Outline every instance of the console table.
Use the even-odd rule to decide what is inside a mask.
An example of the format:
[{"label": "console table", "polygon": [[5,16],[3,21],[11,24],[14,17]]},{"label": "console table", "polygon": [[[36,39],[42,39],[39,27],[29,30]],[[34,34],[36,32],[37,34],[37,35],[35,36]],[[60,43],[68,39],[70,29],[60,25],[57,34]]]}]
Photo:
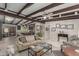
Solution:
[{"label": "console table", "polygon": [[68,42],[68,34],[58,34],[58,40],[59,42],[60,39],[59,38],[62,37],[66,37]]}]

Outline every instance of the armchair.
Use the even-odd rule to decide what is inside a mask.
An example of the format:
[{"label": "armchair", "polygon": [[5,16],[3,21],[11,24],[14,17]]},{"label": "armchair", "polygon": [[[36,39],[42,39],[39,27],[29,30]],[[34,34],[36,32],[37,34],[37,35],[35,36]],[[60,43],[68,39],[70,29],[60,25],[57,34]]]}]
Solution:
[{"label": "armchair", "polygon": [[27,41],[25,37],[23,36],[18,36],[16,42],[17,50],[19,51],[23,50],[27,48],[27,45],[26,48],[24,44],[27,42]]}]

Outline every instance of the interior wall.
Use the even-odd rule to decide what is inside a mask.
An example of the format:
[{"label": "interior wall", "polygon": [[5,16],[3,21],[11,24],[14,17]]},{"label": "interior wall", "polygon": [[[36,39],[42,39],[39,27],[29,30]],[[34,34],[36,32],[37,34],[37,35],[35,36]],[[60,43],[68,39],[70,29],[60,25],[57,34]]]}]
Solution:
[{"label": "interior wall", "polygon": [[0,40],[2,40],[2,22],[0,22]]},{"label": "interior wall", "polygon": [[28,32],[28,27],[25,26],[25,27],[21,25],[20,24],[21,28],[19,31],[17,28],[17,33],[24,33]]},{"label": "interior wall", "polygon": [[45,24],[41,23],[35,23],[35,36],[37,32],[38,33],[41,32],[43,36],[42,38],[46,37],[44,36],[45,34],[44,30],[45,32]]},{"label": "interior wall", "polygon": [[16,25],[6,24],[2,24],[2,34],[5,27],[6,28],[14,27],[16,32],[15,33],[17,32],[17,26]]},{"label": "interior wall", "polygon": [[[49,29],[47,32],[46,29],[45,30],[45,39],[48,40],[53,40],[57,41],[58,39],[58,34],[61,30],[62,32],[63,30],[64,34],[68,34],[69,37],[73,36],[71,35],[75,35],[79,36],[79,19],[74,19],[72,20],[57,21],[53,21],[45,23],[45,28],[46,28],[47,26]],[[60,24],[60,25],[64,24],[69,25],[70,24],[74,24],[74,29],[68,29],[56,28],[56,31],[52,31],[52,27],[56,27],[56,24]]]}]

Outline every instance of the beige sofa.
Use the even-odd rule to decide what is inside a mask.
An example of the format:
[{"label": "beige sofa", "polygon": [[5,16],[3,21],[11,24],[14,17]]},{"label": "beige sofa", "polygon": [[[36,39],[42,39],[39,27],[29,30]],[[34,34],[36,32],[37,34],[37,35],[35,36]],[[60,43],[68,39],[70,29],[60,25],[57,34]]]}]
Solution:
[{"label": "beige sofa", "polygon": [[21,51],[27,49],[29,46],[42,42],[42,40],[35,40],[34,36],[33,35],[30,35],[26,36],[21,36],[17,37],[16,44],[18,52],[19,51]]}]

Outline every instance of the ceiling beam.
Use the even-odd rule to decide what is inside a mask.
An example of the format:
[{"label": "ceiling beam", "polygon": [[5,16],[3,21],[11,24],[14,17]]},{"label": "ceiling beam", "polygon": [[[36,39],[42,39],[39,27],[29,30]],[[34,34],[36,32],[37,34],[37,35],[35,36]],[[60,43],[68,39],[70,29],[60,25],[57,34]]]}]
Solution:
[{"label": "ceiling beam", "polygon": [[5,17],[4,15],[3,23],[5,23]]},{"label": "ceiling beam", "polygon": [[42,15],[38,15],[40,16],[32,17],[32,19],[36,19],[37,18],[42,17]]},{"label": "ceiling beam", "polygon": [[16,18],[14,18],[11,22],[12,25],[13,23],[14,22]]},{"label": "ceiling beam", "polygon": [[24,19],[22,19],[15,24],[17,25]]},{"label": "ceiling beam", "polygon": [[25,8],[31,7],[30,6],[34,4],[32,3],[28,3],[16,14],[20,14]]},{"label": "ceiling beam", "polygon": [[[69,7],[62,9],[52,12],[51,13],[55,14],[68,11],[76,9],[79,9],[79,4]],[[40,14],[40,16],[41,16],[41,15]]]},{"label": "ceiling beam", "polygon": [[5,15],[13,17],[23,19],[27,19],[25,20],[36,22],[40,22],[40,21],[29,19],[31,18],[28,18],[18,15],[7,12],[0,10],[0,14],[3,15]]},{"label": "ceiling beam", "polygon": [[34,22],[30,22],[25,25],[27,25],[31,23],[32,23]]},{"label": "ceiling beam", "polygon": [[53,3],[45,7],[34,12],[28,15],[25,16],[28,17],[37,13],[44,11],[57,6],[62,4],[64,3]]},{"label": "ceiling beam", "polygon": [[0,9],[5,10],[5,8],[0,7]]},{"label": "ceiling beam", "polygon": [[14,25],[16,24],[5,23],[2,24],[7,24]]},{"label": "ceiling beam", "polygon": [[29,21],[25,21],[24,24],[27,22]]},{"label": "ceiling beam", "polygon": [[5,10],[7,7],[7,3],[5,3]]},{"label": "ceiling beam", "polygon": [[[69,7],[62,9],[52,12],[54,14],[55,14],[68,11],[72,10],[77,9],[79,8],[79,4]],[[64,6],[63,5],[63,7],[64,7]]]},{"label": "ceiling beam", "polygon": [[41,21],[43,22],[47,22],[54,21],[58,21],[69,20],[79,19],[79,15],[74,15],[70,16],[66,16],[57,18],[47,20]]},{"label": "ceiling beam", "polygon": [[[5,6],[4,11],[7,7],[7,3],[5,3]],[[5,16],[4,14],[4,19],[3,23],[5,23]]]}]

